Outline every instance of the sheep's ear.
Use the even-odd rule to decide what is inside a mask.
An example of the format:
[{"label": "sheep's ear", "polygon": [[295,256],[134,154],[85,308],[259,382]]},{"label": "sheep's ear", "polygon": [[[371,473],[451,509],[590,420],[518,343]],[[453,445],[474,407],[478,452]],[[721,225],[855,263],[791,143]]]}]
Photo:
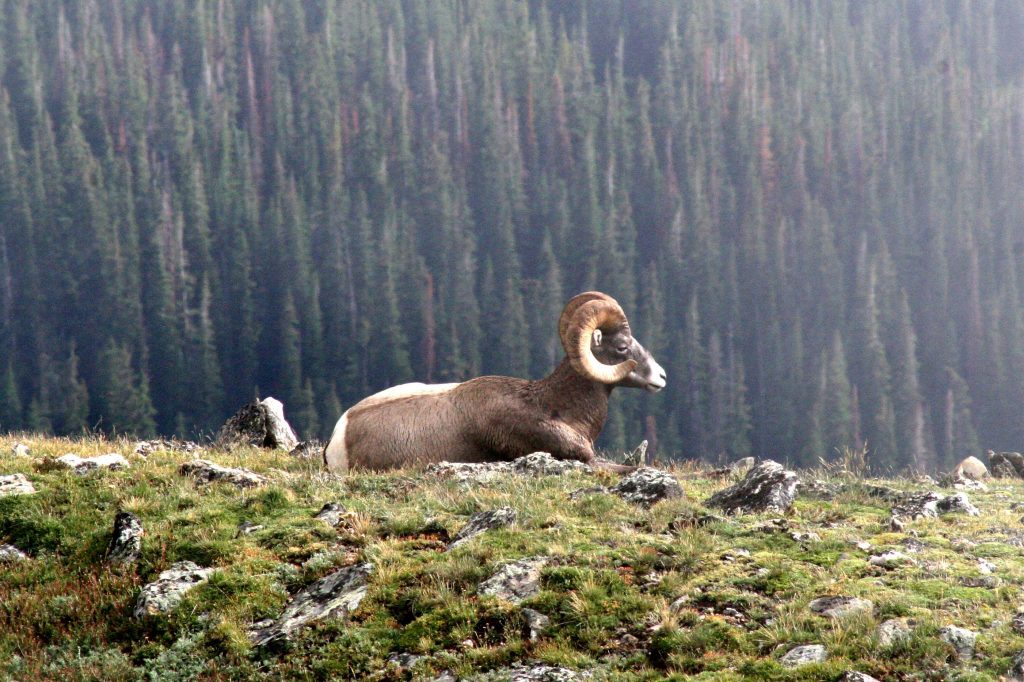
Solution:
[{"label": "sheep's ear", "polygon": [[593,338],[595,345],[600,346],[602,341],[603,336],[600,329],[596,329],[593,333]]}]

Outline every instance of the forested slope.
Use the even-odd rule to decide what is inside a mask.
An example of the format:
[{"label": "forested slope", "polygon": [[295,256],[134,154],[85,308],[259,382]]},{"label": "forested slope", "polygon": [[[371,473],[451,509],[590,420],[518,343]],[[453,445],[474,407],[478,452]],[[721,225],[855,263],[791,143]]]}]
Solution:
[{"label": "forested slope", "polygon": [[305,435],[323,433],[359,396],[399,381],[454,381],[484,372],[542,377],[561,357],[554,324],[564,301],[581,290],[600,288],[621,301],[639,338],[669,371],[670,387],[656,397],[617,392],[603,444],[620,448],[649,437],[661,456],[730,457],[751,453],[805,463],[866,440],[875,465],[934,467],[982,448],[1024,447],[1024,312],[1018,275],[1024,255],[1024,7],[1012,2],[615,2],[486,2],[282,2],[75,0],[57,3],[0,0],[0,428],[74,432],[84,429],[206,433],[255,392],[278,396]]}]

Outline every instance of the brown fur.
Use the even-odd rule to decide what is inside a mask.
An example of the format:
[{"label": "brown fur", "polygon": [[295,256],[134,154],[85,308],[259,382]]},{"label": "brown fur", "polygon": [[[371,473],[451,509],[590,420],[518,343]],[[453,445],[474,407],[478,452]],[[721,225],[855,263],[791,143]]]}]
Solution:
[{"label": "brown fur", "polygon": [[547,451],[557,458],[592,462],[594,458],[593,444],[604,424],[611,387],[582,377],[573,370],[568,360],[564,360],[553,373],[538,382],[507,377],[487,376],[467,381],[446,392],[433,395],[417,395],[386,400],[370,397],[349,409],[345,439],[349,466],[379,470],[441,461],[472,462],[508,460],[537,451]]}]

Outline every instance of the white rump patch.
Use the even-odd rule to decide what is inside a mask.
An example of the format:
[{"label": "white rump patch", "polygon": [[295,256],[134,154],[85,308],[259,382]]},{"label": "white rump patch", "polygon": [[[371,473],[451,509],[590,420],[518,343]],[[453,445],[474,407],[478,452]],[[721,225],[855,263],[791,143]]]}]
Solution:
[{"label": "white rump patch", "polygon": [[[413,382],[388,388],[365,398],[354,406],[374,405],[412,396],[441,394],[450,391],[460,383],[432,384],[426,384],[418,382]],[[331,439],[325,450],[325,462],[328,469],[337,472],[346,472],[348,468],[348,453],[345,439],[350,408],[341,416],[332,433]]]}]

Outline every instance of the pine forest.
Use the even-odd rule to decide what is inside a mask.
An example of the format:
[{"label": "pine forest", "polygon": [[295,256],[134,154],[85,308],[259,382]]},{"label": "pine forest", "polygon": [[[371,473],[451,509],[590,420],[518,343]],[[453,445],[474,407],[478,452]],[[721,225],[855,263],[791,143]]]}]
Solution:
[{"label": "pine forest", "polygon": [[697,458],[714,463],[752,454],[804,466],[864,448],[874,470],[935,470],[987,449],[1024,449],[1024,62],[1024,4],[1008,0],[593,0],[252,0],[0,0],[0,431],[205,436],[255,395],[279,397],[301,436],[325,436],[346,407],[376,390],[407,381],[450,382],[486,374],[541,378],[563,357],[555,323],[566,300],[582,290],[601,289],[622,303],[636,336],[669,372],[664,392],[616,391],[600,447],[620,452],[647,438],[660,460]]}]

